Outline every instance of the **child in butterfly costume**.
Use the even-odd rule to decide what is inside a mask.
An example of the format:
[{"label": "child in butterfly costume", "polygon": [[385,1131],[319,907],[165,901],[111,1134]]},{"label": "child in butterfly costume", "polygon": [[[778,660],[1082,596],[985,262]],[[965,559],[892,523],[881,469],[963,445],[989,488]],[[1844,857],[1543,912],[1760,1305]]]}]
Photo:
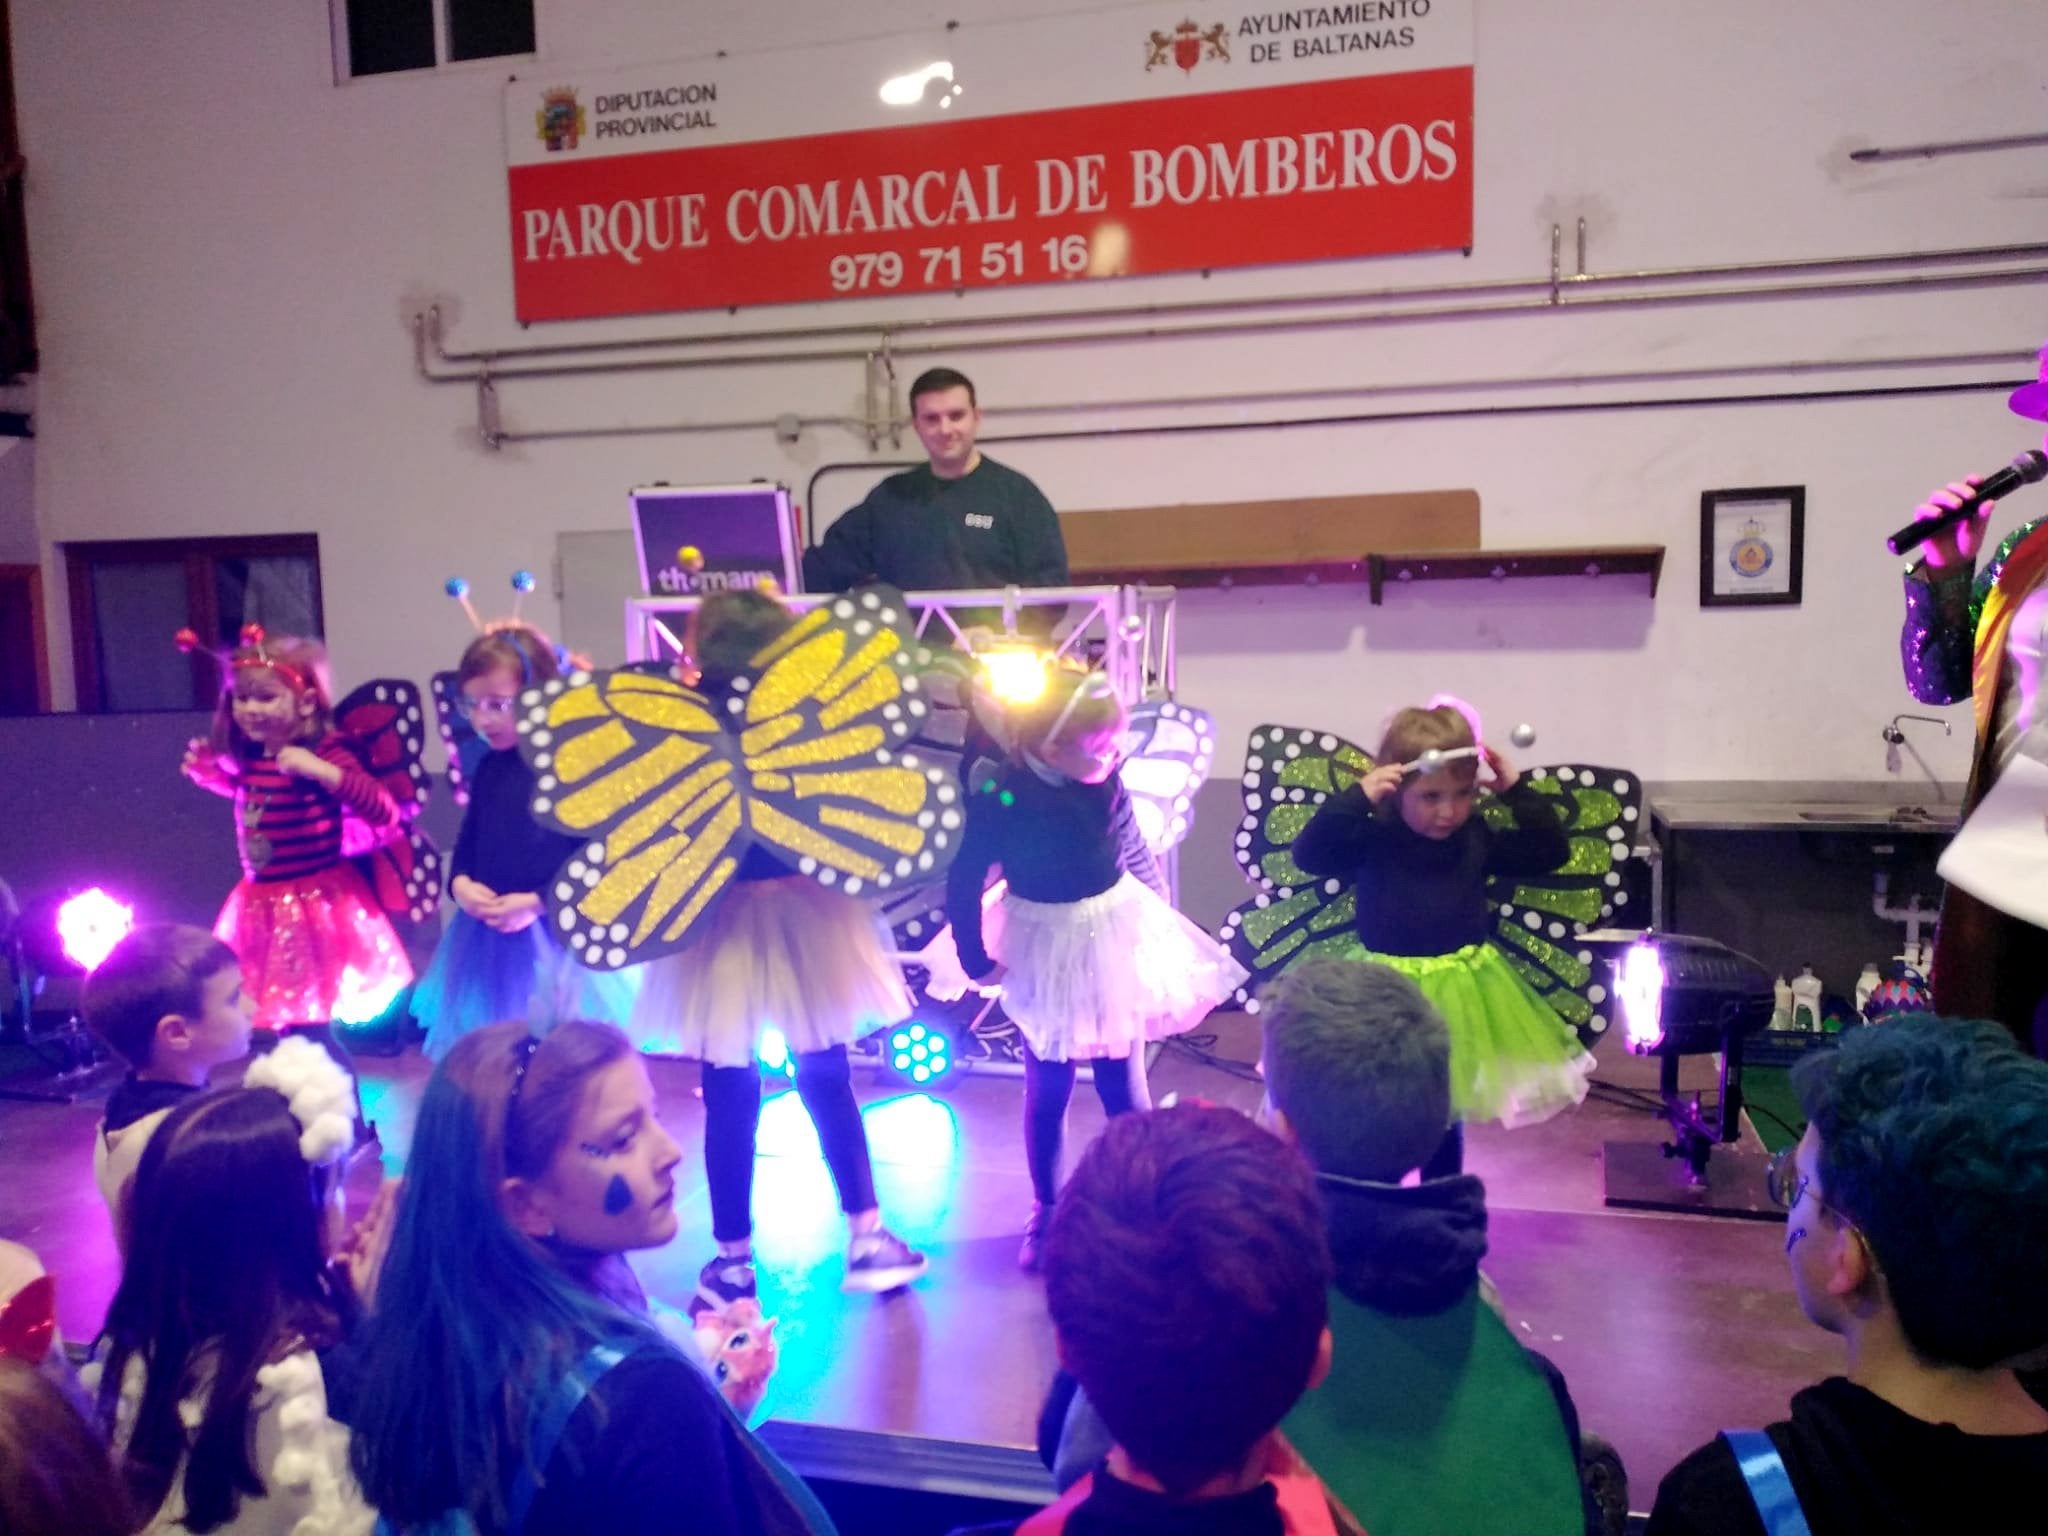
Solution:
[{"label": "child in butterfly costume", "polygon": [[[368,683],[332,708],[324,650],[310,639],[266,635],[254,625],[243,628],[240,646],[223,658],[224,686],[209,740],[190,742],[181,767],[194,784],[234,801],[243,879],[227,897],[214,932],[237,955],[254,1026],[272,1030],[371,1021],[414,979],[411,965],[386,913],[424,916],[438,884],[438,856],[410,824],[424,798],[425,780],[418,758],[421,713],[416,689],[396,679]],[[191,631],[181,631],[177,643],[189,652],[199,645]],[[360,854],[367,858],[369,879],[349,860]]]},{"label": "child in butterfly costume", "polygon": [[718,593],[702,603],[686,637],[695,688],[662,673],[631,669],[549,683],[519,725],[521,752],[538,777],[531,810],[545,825],[585,840],[548,889],[549,919],[583,963],[607,970],[642,961],[642,986],[626,1030],[641,1049],[702,1062],[706,1168],[718,1255],[703,1268],[693,1314],[755,1297],[751,1200],[764,1032],[779,1030],[795,1062],[795,1086],[813,1120],[850,1226],[846,1289],[877,1292],[899,1288],[923,1273],[927,1261],[883,1226],[846,1046],[910,1013],[909,996],[863,893],[881,894],[939,873],[962,824],[957,784],[901,749],[926,713],[895,600],[871,590],[833,599],[799,618],[765,592]]},{"label": "child in butterfly costume", "polygon": [[[425,1053],[439,1062],[465,1033],[492,1023],[522,1019],[537,1036],[565,1017],[622,1025],[632,1009],[638,971],[598,972],[573,961],[544,920],[543,890],[581,841],[538,825],[528,812],[535,777],[516,751],[520,695],[562,675],[558,653],[545,634],[515,618],[487,625],[467,647],[455,672],[434,678],[435,700],[450,747],[450,776],[466,809],[449,866],[449,892],[456,907],[411,1004],[426,1033]],[[450,582],[451,595],[466,596],[466,583]],[[470,737],[481,750],[466,751]]]},{"label": "child in butterfly costume", "polygon": [[[1058,1187],[1064,1124],[1079,1061],[1093,1062],[1096,1092],[1110,1116],[1150,1107],[1143,1052],[1148,1044],[1189,1030],[1232,993],[1247,975],[1205,932],[1173,909],[1117,767],[1129,717],[1102,674],[1058,670],[1037,702],[1007,708],[983,699],[1008,759],[980,778],[969,795],[965,838],[948,877],[946,909],[951,927],[923,953],[930,996],[951,1001],[972,988],[999,995],[1026,1042],[1025,1139],[1036,1204],[1026,1232],[1019,1264],[1034,1271]],[[1006,889],[993,905],[984,899],[988,875],[1000,866]]]},{"label": "child in butterfly costume", "polygon": [[[1454,1120],[1495,1120],[1515,1126],[1545,1119],[1585,1098],[1592,1061],[1573,1029],[1529,984],[1490,937],[1494,909],[1486,883],[1496,877],[1540,877],[1565,865],[1574,852],[1556,813],[1501,753],[1481,743],[1465,706],[1441,700],[1431,708],[1397,711],[1380,742],[1378,766],[1322,804],[1292,845],[1293,862],[1308,876],[1349,878],[1355,884],[1357,958],[1389,966],[1412,978],[1443,1016],[1450,1030]],[[1482,761],[1513,824],[1502,829],[1475,815]],[[1455,1127],[1426,1176],[1455,1174],[1462,1166],[1462,1138]]]}]

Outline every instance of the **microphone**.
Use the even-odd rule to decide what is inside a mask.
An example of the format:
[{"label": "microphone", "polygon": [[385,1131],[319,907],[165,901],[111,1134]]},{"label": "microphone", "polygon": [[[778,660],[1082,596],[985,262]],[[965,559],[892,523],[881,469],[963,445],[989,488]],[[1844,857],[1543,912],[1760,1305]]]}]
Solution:
[{"label": "microphone", "polygon": [[2001,498],[2025,485],[2039,482],[2048,476],[2048,455],[2038,451],[2028,451],[2015,458],[2010,465],[1988,476],[1978,488],[1957,507],[1933,518],[1917,519],[1889,537],[1887,547],[1893,555],[1903,555],[1934,534],[1956,526],[1975,516],[1983,503]]}]

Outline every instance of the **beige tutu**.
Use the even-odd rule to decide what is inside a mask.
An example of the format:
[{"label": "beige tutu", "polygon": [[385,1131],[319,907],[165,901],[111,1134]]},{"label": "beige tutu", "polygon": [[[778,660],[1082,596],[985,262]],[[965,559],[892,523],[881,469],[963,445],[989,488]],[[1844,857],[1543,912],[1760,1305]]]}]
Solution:
[{"label": "beige tutu", "polygon": [[900,969],[887,952],[875,913],[860,900],[824,888],[810,878],[793,877],[736,882],[708,916],[706,931],[680,953],[647,963],[627,1031],[644,1052],[695,1059],[719,1066],[747,1066],[755,1061],[763,1029],[779,1029],[794,1054],[842,1046],[908,1016],[912,1006]]},{"label": "beige tutu", "polygon": [[[1191,1029],[1234,992],[1247,974],[1213,938],[1128,872],[1107,892],[1072,903],[1040,903],[1008,893],[984,909],[984,947],[1007,968],[998,983],[1003,1007],[1036,1055],[1047,1061],[1128,1057],[1133,1049]],[[917,958],[931,974],[926,991],[939,1000],[954,1000],[975,986],[963,971],[949,927]]]}]

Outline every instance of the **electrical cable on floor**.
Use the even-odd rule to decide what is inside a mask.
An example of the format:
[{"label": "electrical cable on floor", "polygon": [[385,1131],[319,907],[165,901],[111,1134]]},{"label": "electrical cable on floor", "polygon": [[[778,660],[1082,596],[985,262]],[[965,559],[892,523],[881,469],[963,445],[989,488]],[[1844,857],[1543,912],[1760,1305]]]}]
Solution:
[{"label": "electrical cable on floor", "polygon": [[1163,1043],[1167,1049],[1175,1050],[1214,1070],[1243,1081],[1263,1083],[1263,1078],[1252,1064],[1222,1056],[1207,1047],[1214,1045],[1218,1038],[1214,1033],[1171,1037]]}]

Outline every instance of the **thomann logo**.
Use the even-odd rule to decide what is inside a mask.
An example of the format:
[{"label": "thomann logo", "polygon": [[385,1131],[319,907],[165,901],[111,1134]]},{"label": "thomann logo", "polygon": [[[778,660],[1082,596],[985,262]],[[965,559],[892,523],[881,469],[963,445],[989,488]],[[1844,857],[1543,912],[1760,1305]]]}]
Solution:
[{"label": "thomann logo", "polygon": [[677,563],[652,573],[655,584],[662,594],[688,596],[730,591],[779,590],[779,576],[770,570],[690,570]]},{"label": "thomann logo", "polygon": [[585,112],[579,102],[574,88],[558,87],[544,92],[542,108],[536,113],[537,135],[550,153],[577,149],[586,128]]}]

